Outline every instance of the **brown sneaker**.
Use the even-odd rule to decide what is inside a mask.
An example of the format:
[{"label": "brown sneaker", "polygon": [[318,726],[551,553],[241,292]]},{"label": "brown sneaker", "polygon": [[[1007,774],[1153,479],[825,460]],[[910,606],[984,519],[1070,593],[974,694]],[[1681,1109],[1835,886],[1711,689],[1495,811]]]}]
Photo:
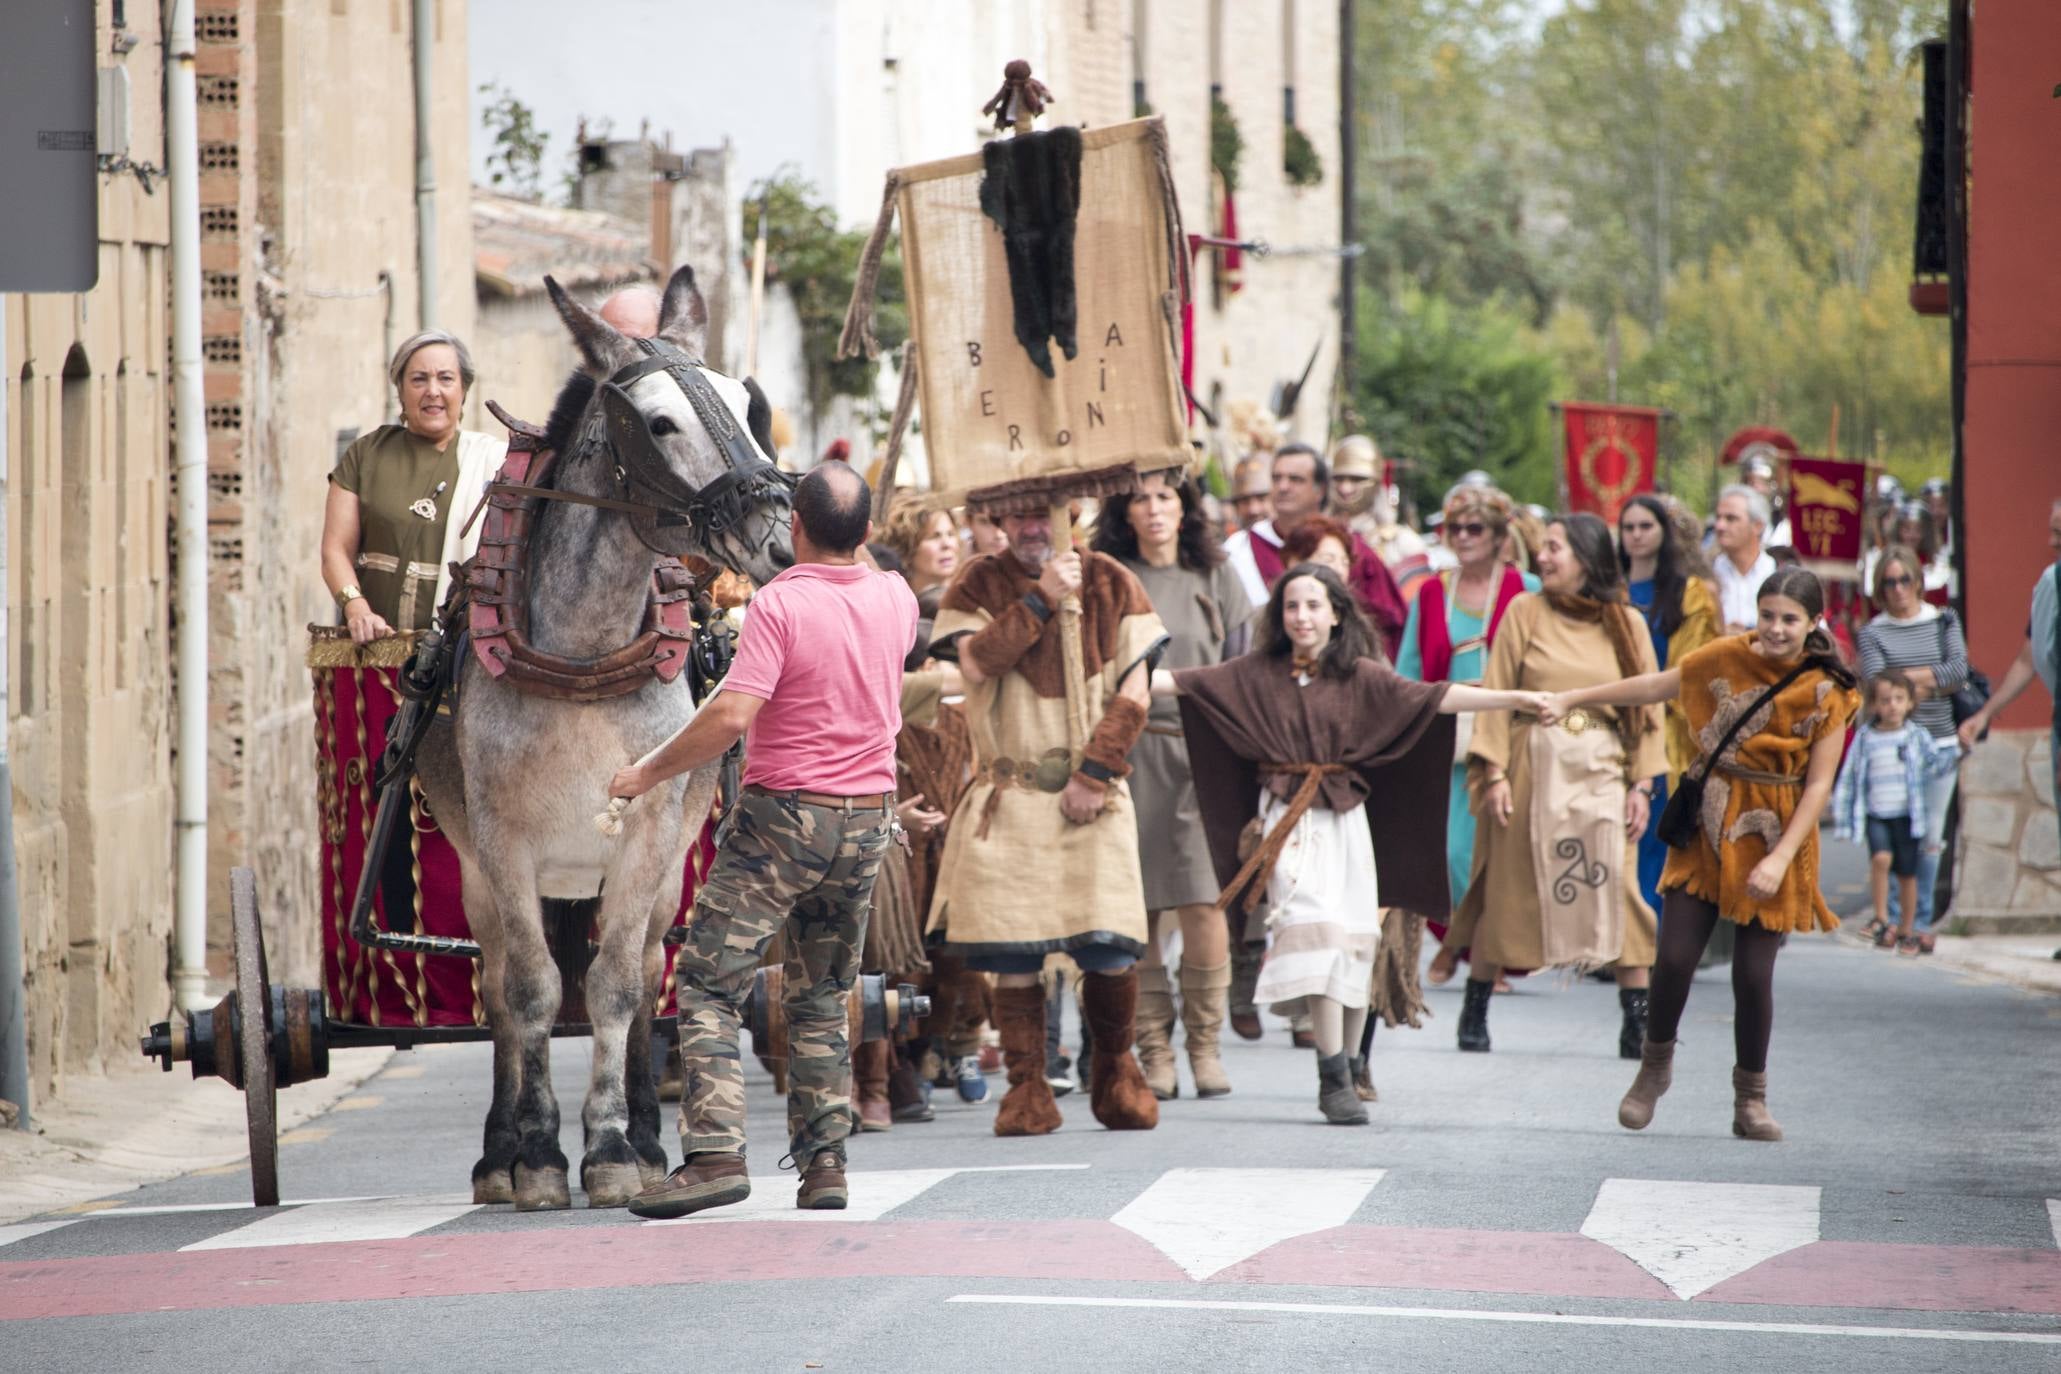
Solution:
[{"label": "brown sneaker", "polygon": [[817,1153],[802,1171],[797,1196],[797,1208],[804,1210],[843,1210],[847,1207],[849,1194],[845,1170],[845,1159],[834,1149],[825,1149]]},{"label": "brown sneaker", "polygon": [[750,1195],[750,1183],[744,1155],[733,1152],[705,1152],[696,1154],[657,1183],[646,1188],[626,1204],[631,1214],[648,1219],[674,1219],[707,1209],[741,1202]]}]

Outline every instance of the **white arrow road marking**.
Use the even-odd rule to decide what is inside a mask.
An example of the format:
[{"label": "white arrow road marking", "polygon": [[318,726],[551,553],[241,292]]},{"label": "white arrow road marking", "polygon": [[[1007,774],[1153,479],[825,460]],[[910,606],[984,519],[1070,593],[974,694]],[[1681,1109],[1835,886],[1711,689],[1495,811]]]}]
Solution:
[{"label": "white arrow road marking", "polygon": [[24,1223],[0,1226],[0,1249],[46,1232],[73,1224],[80,1218],[68,1218],[61,1220]]},{"label": "white arrow road marking", "polygon": [[798,1178],[794,1172],[751,1176],[752,1194],[742,1202],[670,1221],[647,1221],[645,1225],[679,1225],[731,1221],[789,1221],[810,1223],[863,1222],[877,1220],[956,1174],[967,1173],[1036,1172],[1083,1169],[1088,1165],[1040,1165],[849,1172],[849,1202],[844,1210],[803,1211],[795,1206]]},{"label": "white arrow road marking", "polygon": [[478,1209],[468,1195],[451,1195],[317,1203],[281,1210],[257,1221],[182,1247],[182,1252],[287,1245],[396,1239],[414,1235]]},{"label": "white arrow road marking", "polygon": [[1167,1171],[1111,1220],[1160,1249],[1194,1279],[1201,1280],[1287,1239],[1346,1224],[1386,1170],[1181,1168]]},{"label": "white arrow road marking", "polygon": [[1626,1255],[1685,1300],[1778,1255],[1820,1239],[1820,1188],[1801,1186],[1606,1179],[1580,1232]]},{"label": "white arrow road marking", "polygon": [[2057,1248],[2061,1248],[2061,1199],[2048,1199],[2046,1203],[2050,1221],[2050,1226],[2056,1242]]}]

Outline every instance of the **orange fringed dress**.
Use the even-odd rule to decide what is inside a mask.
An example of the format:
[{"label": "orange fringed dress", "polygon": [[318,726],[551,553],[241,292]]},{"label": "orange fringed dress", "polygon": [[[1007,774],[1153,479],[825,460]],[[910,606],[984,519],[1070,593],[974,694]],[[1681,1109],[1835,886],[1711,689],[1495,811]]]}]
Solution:
[{"label": "orange fringed dress", "polygon": [[[1838,929],[1839,923],[1819,892],[1819,834],[1810,830],[1774,897],[1762,902],[1748,894],[1747,878],[1782,835],[1801,797],[1812,745],[1829,734],[1843,733],[1858,705],[1858,694],[1816,671],[1805,673],[1750,718],[1707,777],[1701,814],[1701,837],[1688,847],[1670,851],[1659,886],[1663,893],[1676,890],[1714,904],[1725,919],[1778,932]],[[1717,639],[1682,660],[1680,700],[1700,759],[1715,747],[1736,719],[1793,666],[1775,663],[1754,652],[1751,633]]]}]

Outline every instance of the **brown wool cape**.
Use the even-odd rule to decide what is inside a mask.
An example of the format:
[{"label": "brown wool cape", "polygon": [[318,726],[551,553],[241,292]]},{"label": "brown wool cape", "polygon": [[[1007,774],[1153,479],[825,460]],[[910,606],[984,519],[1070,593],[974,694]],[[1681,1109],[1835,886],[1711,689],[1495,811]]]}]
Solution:
[{"label": "brown wool cape", "polygon": [[[1349,680],[1320,676],[1298,687],[1287,660],[1254,651],[1220,665],[1174,671],[1186,740],[1213,862],[1220,882],[1228,884],[1239,870],[1239,833],[1257,813],[1262,764],[1343,764],[1347,770],[1324,777],[1315,805],[1342,813],[1363,803],[1375,846],[1379,904],[1442,917],[1452,906],[1445,861],[1446,819],[1454,742],[1452,717],[1437,714],[1449,684],[1410,682],[1376,660],[1362,659]],[[1296,776],[1275,776],[1267,780],[1268,789],[1286,800],[1300,784]]]}]

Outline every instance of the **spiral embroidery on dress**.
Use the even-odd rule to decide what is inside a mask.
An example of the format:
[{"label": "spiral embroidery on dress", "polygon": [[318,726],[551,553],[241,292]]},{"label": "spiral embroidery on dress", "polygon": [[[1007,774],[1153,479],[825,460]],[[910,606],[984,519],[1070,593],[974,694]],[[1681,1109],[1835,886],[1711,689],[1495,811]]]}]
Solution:
[{"label": "spiral embroidery on dress", "polygon": [[1555,878],[1552,891],[1554,900],[1561,905],[1571,905],[1579,895],[1578,885],[1599,890],[1609,879],[1609,867],[1601,861],[1591,861],[1588,856],[1585,841],[1578,837],[1569,837],[1555,841],[1554,852],[1556,858],[1568,860],[1570,865]]}]

